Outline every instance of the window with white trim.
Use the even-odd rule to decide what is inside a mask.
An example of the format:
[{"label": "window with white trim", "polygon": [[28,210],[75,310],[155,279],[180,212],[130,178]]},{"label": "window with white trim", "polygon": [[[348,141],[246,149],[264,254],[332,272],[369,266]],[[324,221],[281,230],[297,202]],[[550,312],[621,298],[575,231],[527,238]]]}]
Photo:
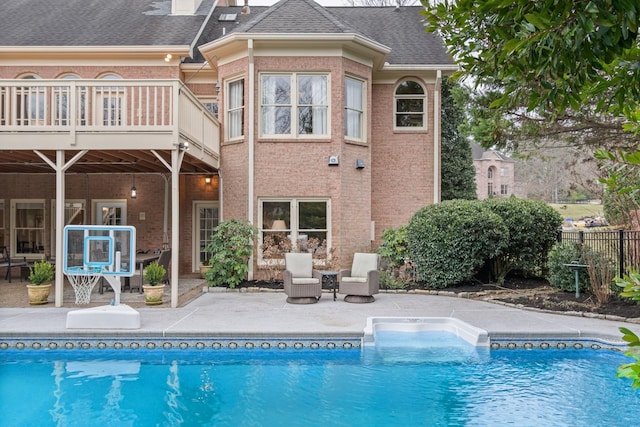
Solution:
[{"label": "window with white trim", "polygon": [[261,74],[261,118],[261,136],[286,136],[297,137],[303,135],[328,136],[329,116],[328,93],[328,74],[308,74],[293,73],[289,74]]},{"label": "window with white trim", "polygon": [[[45,88],[34,85],[33,86],[19,87],[16,88],[17,98],[17,124],[33,126],[40,125],[44,125],[47,112],[47,107],[45,99]],[[27,80],[34,80],[39,79],[39,76],[33,75],[27,75],[20,78]]]},{"label": "window with white trim", "polygon": [[[97,119],[97,124],[104,126],[121,126],[123,123],[123,118],[127,116],[124,110],[126,104],[124,99],[125,97],[125,88],[122,86],[103,86],[95,88],[96,94],[96,98],[100,106]],[[100,79],[111,80],[117,80],[122,78],[115,74],[107,74],[100,77]]]},{"label": "window with white trim", "polygon": [[426,129],[426,92],[423,86],[418,82],[411,80],[407,80],[400,83],[397,87],[395,93],[395,103],[394,107],[395,113],[395,120],[394,127],[397,129],[403,129],[407,128],[414,129]]},{"label": "window with white trim", "polygon": [[45,211],[45,201],[41,199],[15,199],[11,201],[11,222],[13,226],[11,229],[11,250],[13,255],[24,255],[34,253],[44,253]]},{"label": "window with white trim", "polygon": [[228,139],[242,138],[244,134],[244,79],[239,79],[227,83],[227,100],[226,117],[227,121],[226,126]]},{"label": "window with white trim", "polygon": [[508,195],[508,185],[504,184],[501,184],[500,194],[504,196],[507,195]]},{"label": "window with white trim", "polygon": [[363,123],[364,121],[364,82],[350,77],[345,77],[345,115],[344,119],[345,135],[348,138],[356,139],[360,140],[364,139]]},{"label": "window with white trim", "polygon": [[[71,124],[69,114],[70,100],[72,99],[73,89],[69,86],[53,87],[55,106],[55,125],[60,126],[66,126]],[[76,115],[79,119],[78,123],[81,125],[86,125],[86,103],[87,88],[82,86],[76,86],[75,91],[77,103],[76,106],[77,110]],[[80,78],[73,74],[67,74],[60,78],[63,80],[77,80]]]},{"label": "window with white trim", "polygon": [[265,199],[260,201],[260,210],[261,214],[259,226],[261,231],[260,236],[260,256],[261,260],[276,259],[282,259],[285,252],[297,251],[302,252],[312,252],[320,258],[327,255],[327,248],[330,248],[330,237],[329,200],[325,199]]},{"label": "window with white trim", "polygon": [[5,224],[5,216],[4,201],[0,199],[0,246],[6,246],[4,234]]}]

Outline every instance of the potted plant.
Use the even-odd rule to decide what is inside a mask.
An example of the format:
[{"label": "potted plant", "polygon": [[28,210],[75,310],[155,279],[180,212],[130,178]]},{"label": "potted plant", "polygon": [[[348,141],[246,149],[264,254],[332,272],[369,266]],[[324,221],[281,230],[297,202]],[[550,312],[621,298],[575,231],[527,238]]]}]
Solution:
[{"label": "potted plant", "polygon": [[143,286],[146,304],[151,305],[155,305],[162,304],[165,285],[161,283],[166,274],[166,269],[156,261],[154,261],[145,268],[143,277],[146,283]]},{"label": "potted plant", "polygon": [[33,267],[30,268],[30,272],[29,279],[31,284],[27,285],[28,293],[29,303],[33,305],[47,304],[52,284],[55,274],[54,265],[43,259],[34,263]]}]

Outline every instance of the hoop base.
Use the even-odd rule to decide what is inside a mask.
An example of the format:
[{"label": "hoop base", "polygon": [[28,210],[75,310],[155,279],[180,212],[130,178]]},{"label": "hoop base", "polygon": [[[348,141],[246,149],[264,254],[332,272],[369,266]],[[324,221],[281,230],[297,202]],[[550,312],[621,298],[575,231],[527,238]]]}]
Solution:
[{"label": "hoop base", "polygon": [[139,312],[124,304],[110,306],[112,305],[88,308],[67,312],[66,329],[140,329],[140,317]]}]

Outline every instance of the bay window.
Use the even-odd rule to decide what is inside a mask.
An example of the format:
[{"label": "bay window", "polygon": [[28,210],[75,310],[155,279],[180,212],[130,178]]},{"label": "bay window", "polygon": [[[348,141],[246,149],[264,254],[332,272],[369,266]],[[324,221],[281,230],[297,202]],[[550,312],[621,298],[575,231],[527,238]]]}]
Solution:
[{"label": "bay window", "polygon": [[364,111],[363,107],[364,103],[363,99],[364,91],[364,84],[362,81],[347,77],[345,80],[345,115],[344,119],[345,135],[346,137],[360,140],[363,139],[363,121]]},{"label": "bay window", "polygon": [[328,76],[316,74],[262,74],[261,79],[261,136],[287,136],[296,137],[301,135],[328,136],[328,116],[329,112],[328,99]]},{"label": "bay window", "polygon": [[228,139],[242,138],[244,134],[244,79],[239,79],[229,83],[227,87],[227,122],[226,126],[228,134]]}]

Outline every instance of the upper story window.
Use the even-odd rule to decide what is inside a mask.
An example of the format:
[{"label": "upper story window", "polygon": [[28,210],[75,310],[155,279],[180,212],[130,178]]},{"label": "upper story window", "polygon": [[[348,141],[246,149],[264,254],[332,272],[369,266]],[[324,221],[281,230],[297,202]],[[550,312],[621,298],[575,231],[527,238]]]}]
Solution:
[{"label": "upper story window", "polygon": [[488,167],[487,173],[487,177],[488,179],[492,179],[494,174],[494,169],[495,168],[491,167],[489,169]]},{"label": "upper story window", "polygon": [[500,169],[500,176],[502,177],[506,177],[507,175],[507,169],[503,167],[501,168]]},{"label": "upper story window", "polygon": [[[34,85],[21,87],[16,88],[17,94],[17,123],[20,125],[43,125],[45,121],[47,106],[45,100],[45,88]],[[29,80],[35,80],[40,78],[35,75],[25,75],[20,79]]]},{"label": "upper story window", "polygon": [[306,74],[293,73],[289,74],[262,74],[261,79],[261,136],[288,136],[295,137],[303,135],[328,136],[328,116],[329,112],[328,99],[328,76],[320,74]]},{"label": "upper story window", "polygon": [[228,139],[242,138],[244,134],[244,79],[240,79],[238,80],[232,81],[227,84],[227,93],[226,126]]},{"label": "upper story window", "polygon": [[[53,89],[54,94],[55,124],[63,126],[70,124],[69,112],[71,96],[71,88],[68,86],[60,86]],[[76,116],[80,118],[80,124],[86,124],[86,87],[76,87],[76,98],[79,102],[76,106],[79,110],[79,114]],[[64,80],[78,80],[79,76],[72,74],[66,74],[59,79]]]},{"label": "upper story window", "polygon": [[395,94],[395,129],[426,129],[426,94],[425,90],[421,84],[415,81],[407,80],[402,82],[397,86]]},{"label": "upper story window", "polygon": [[[97,111],[98,115],[96,123],[105,126],[119,126],[123,124],[123,120],[126,116],[125,107],[125,90],[123,86],[104,86],[100,87],[96,87],[96,97],[101,108]],[[122,78],[115,74],[105,74],[99,79],[112,80],[118,80]]]},{"label": "upper story window", "polygon": [[364,130],[363,126],[364,120],[364,82],[356,79],[347,77],[345,80],[345,115],[344,119],[345,137],[360,140],[364,139]]}]

